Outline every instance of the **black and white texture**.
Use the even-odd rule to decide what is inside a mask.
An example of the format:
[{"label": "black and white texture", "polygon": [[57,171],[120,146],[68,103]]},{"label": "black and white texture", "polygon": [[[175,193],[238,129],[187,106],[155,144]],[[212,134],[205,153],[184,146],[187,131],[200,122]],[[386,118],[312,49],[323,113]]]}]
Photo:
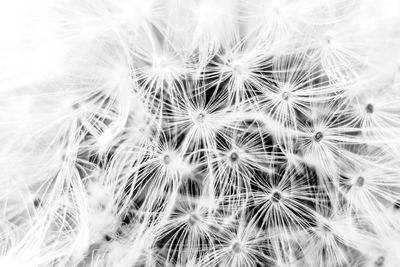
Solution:
[{"label": "black and white texture", "polygon": [[399,267],[400,260],[400,0],[34,0],[0,1],[0,267],[164,267],[269,267]]}]

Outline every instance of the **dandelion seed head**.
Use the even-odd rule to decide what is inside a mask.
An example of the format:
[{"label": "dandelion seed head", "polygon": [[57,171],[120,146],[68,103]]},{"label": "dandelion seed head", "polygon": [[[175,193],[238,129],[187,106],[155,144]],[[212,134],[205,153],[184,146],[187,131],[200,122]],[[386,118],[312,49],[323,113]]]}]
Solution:
[{"label": "dandelion seed head", "polygon": [[17,0],[10,4],[0,4],[0,27],[6,40],[0,43],[0,190],[0,265],[9,266],[296,266],[396,266],[398,255],[400,182],[399,178],[400,130],[399,50],[400,20],[396,14],[399,4],[394,0],[371,1],[265,0],[199,0],[39,1],[33,5],[24,0]]}]

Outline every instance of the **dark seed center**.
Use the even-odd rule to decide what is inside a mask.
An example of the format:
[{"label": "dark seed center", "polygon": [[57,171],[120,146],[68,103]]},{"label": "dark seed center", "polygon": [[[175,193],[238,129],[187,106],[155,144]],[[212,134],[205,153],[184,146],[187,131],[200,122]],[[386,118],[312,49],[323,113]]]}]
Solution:
[{"label": "dark seed center", "polygon": [[278,192],[274,192],[272,195],[271,201],[272,200],[274,202],[278,202],[281,198],[281,194]]},{"label": "dark seed center", "polygon": [[364,177],[360,176],[357,178],[356,185],[360,187],[364,185],[365,180]]},{"label": "dark seed center", "polygon": [[380,258],[379,256],[375,262],[375,266],[383,266],[383,264],[385,260],[386,259],[382,256],[380,256]]},{"label": "dark seed center", "polygon": [[235,242],[232,247],[232,251],[237,254],[240,253],[241,249],[241,247],[239,243],[237,242]]},{"label": "dark seed center", "polygon": [[323,133],[322,132],[319,132],[315,133],[314,137],[315,141],[319,142],[323,137]]},{"label": "dark seed center", "polygon": [[330,231],[330,226],[328,224],[324,223],[323,222],[321,229],[322,227],[322,231],[325,233],[329,233]]},{"label": "dark seed center", "polygon": [[163,158],[163,161],[165,165],[166,165],[170,164],[171,160],[171,159],[169,155],[165,155]]},{"label": "dark seed center", "polygon": [[366,105],[366,112],[371,114],[372,113],[374,112],[374,106],[373,105],[369,103],[369,104]]},{"label": "dark seed center", "polygon": [[282,93],[282,99],[286,101],[288,100],[290,95],[289,92],[286,91]]},{"label": "dark seed center", "polygon": [[197,224],[195,223],[199,220],[198,219],[197,215],[193,214],[191,214],[188,219],[188,223],[191,225]]},{"label": "dark seed center", "polygon": [[41,206],[41,201],[38,197],[37,199],[35,199],[33,203],[36,208],[39,208],[37,207]]},{"label": "dark seed center", "polygon": [[238,159],[238,154],[236,152],[232,152],[230,155],[230,159],[232,162],[236,162]]},{"label": "dark seed center", "polygon": [[332,41],[332,36],[330,34],[326,34],[325,36],[325,40],[326,44],[328,44],[329,45]]},{"label": "dark seed center", "polygon": [[198,114],[197,118],[196,118],[199,123],[203,123],[205,118],[205,114],[202,112]]}]

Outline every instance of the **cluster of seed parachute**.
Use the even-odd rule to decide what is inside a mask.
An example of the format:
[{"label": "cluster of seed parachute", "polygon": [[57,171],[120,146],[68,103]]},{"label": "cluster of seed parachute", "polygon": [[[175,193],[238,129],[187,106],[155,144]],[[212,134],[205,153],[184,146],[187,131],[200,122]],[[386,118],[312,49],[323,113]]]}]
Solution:
[{"label": "cluster of seed parachute", "polygon": [[[0,197],[4,216],[0,220],[1,266],[277,266],[397,266],[400,235],[400,137],[400,74],[396,59],[400,59],[398,16],[382,18],[371,0],[353,1],[178,1],[100,1],[95,5],[74,1],[77,9],[69,13],[59,7],[62,33],[72,35],[64,42],[76,44],[76,56],[69,59],[66,74],[39,83],[17,84],[4,94],[10,101],[18,96],[20,111],[13,115],[12,106],[3,106],[11,117],[3,123],[15,132],[4,131],[2,158],[18,159],[19,164],[7,166],[11,160],[2,160],[4,181]],[[395,5],[394,1],[384,0],[387,6]],[[87,32],[78,30],[82,25],[88,28]]]}]

